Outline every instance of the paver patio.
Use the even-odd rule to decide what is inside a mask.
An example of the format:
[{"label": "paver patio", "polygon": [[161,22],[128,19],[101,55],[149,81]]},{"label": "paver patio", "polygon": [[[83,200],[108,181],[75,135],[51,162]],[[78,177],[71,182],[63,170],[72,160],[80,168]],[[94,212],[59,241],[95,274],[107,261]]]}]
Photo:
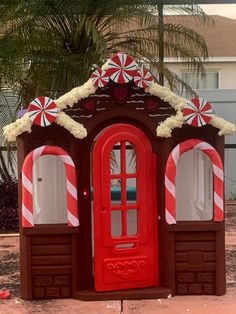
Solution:
[{"label": "paver patio", "polygon": [[19,237],[16,236],[12,237],[0,236],[0,289],[5,288],[11,290],[11,299],[7,300],[0,300],[0,314],[37,313],[56,313],[60,314],[67,313],[116,314],[120,313],[127,314],[150,314],[154,313],[173,314],[184,314],[182,313],[197,314],[201,313],[208,314],[236,314],[236,208],[228,208],[227,212],[226,227],[226,253],[227,275],[227,294],[221,297],[213,296],[178,296],[168,299],[145,300],[131,301],[122,300],[118,301],[99,301],[87,302],[71,299],[56,300],[34,301],[25,301],[20,298],[19,290],[20,286],[19,275]]}]

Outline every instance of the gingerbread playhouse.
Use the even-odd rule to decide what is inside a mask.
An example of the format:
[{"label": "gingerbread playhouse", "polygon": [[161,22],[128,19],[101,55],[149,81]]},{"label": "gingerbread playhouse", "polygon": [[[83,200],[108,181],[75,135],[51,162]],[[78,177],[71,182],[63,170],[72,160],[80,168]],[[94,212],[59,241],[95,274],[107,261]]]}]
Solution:
[{"label": "gingerbread playhouse", "polygon": [[138,66],[132,57],[118,52],[101,69],[97,69],[83,86],[77,87],[55,101],[43,96],[32,101],[26,113],[14,123],[4,128],[6,138],[10,141],[17,141],[19,180],[20,247],[21,292],[22,299],[75,298],[84,300],[159,298],[174,295],[210,294],[221,295],[225,293],[224,192],[224,135],[235,132],[235,125],[215,115],[210,103],[203,99],[193,99],[189,101],[176,95],[167,88],[155,83],[149,71]]}]

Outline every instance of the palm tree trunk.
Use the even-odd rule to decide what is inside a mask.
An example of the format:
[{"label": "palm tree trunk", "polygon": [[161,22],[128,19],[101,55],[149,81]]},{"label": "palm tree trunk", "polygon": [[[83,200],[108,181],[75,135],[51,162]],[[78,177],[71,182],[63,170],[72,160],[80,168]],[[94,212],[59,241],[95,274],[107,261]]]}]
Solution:
[{"label": "palm tree trunk", "polygon": [[163,72],[164,58],[164,42],[163,44],[164,36],[163,27],[164,23],[163,16],[163,10],[164,6],[163,4],[159,4],[158,7],[159,25],[160,26],[159,29],[159,83],[160,85],[164,85],[164,76]]}]

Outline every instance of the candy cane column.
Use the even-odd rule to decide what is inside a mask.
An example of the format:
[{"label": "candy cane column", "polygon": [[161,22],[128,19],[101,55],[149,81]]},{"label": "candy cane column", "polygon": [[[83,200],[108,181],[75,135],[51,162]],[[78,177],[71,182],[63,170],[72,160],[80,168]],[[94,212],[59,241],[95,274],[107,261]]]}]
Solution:
[{"label": "candy cane column", "polygon": [[224,175],[222,162],[220,157],[216,150],[209,144],[201,140],[197,139],[190,139],[181,143],[175,147],[169,156],[167,161],[165,177],[165,188],[166,210],[166,222],[169,224],[176,224],[176,205],[175,188],[176,168],[178,160],[181,155],[189,150],[195,149],[199,149],[209,156],[212,162],[213,167],[214,181],[214,221],[222,221],[224,218],[223,208],[224,190]]},{"label": "candy cane column", "polygon": [[79,226],[78,213],[77,197],[76,178],[75,166],[71,158],[62,148],[55,146],[41,146],[29,153],[25,159],[23,166],[22,173],[22,227],[34,227],[33,214],[33,176],[32,172],[34,163],[40,156],[47,155],[56,155],[60,157],[63,162],[65,166],[66,173],[67,191],[67,206],[68,222],[68,226],[73,227]]}]

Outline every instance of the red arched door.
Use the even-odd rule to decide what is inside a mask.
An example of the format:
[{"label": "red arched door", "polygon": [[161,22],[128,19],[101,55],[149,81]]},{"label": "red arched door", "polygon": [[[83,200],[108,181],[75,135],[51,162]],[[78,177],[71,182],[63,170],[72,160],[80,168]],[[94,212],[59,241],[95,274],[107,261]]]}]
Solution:
[{"label": "red arched door", "polygon": [[158,285],[157,238],[157,211],[156,188],[156,159],[152,152],[150,142],[144,133],[136,127],[125,124],[117,124],[104,130],[97,140],[93,152],[93,178],[94,200],[94,265],[95,287],[96,291],[104,291],[148,287]]}]

